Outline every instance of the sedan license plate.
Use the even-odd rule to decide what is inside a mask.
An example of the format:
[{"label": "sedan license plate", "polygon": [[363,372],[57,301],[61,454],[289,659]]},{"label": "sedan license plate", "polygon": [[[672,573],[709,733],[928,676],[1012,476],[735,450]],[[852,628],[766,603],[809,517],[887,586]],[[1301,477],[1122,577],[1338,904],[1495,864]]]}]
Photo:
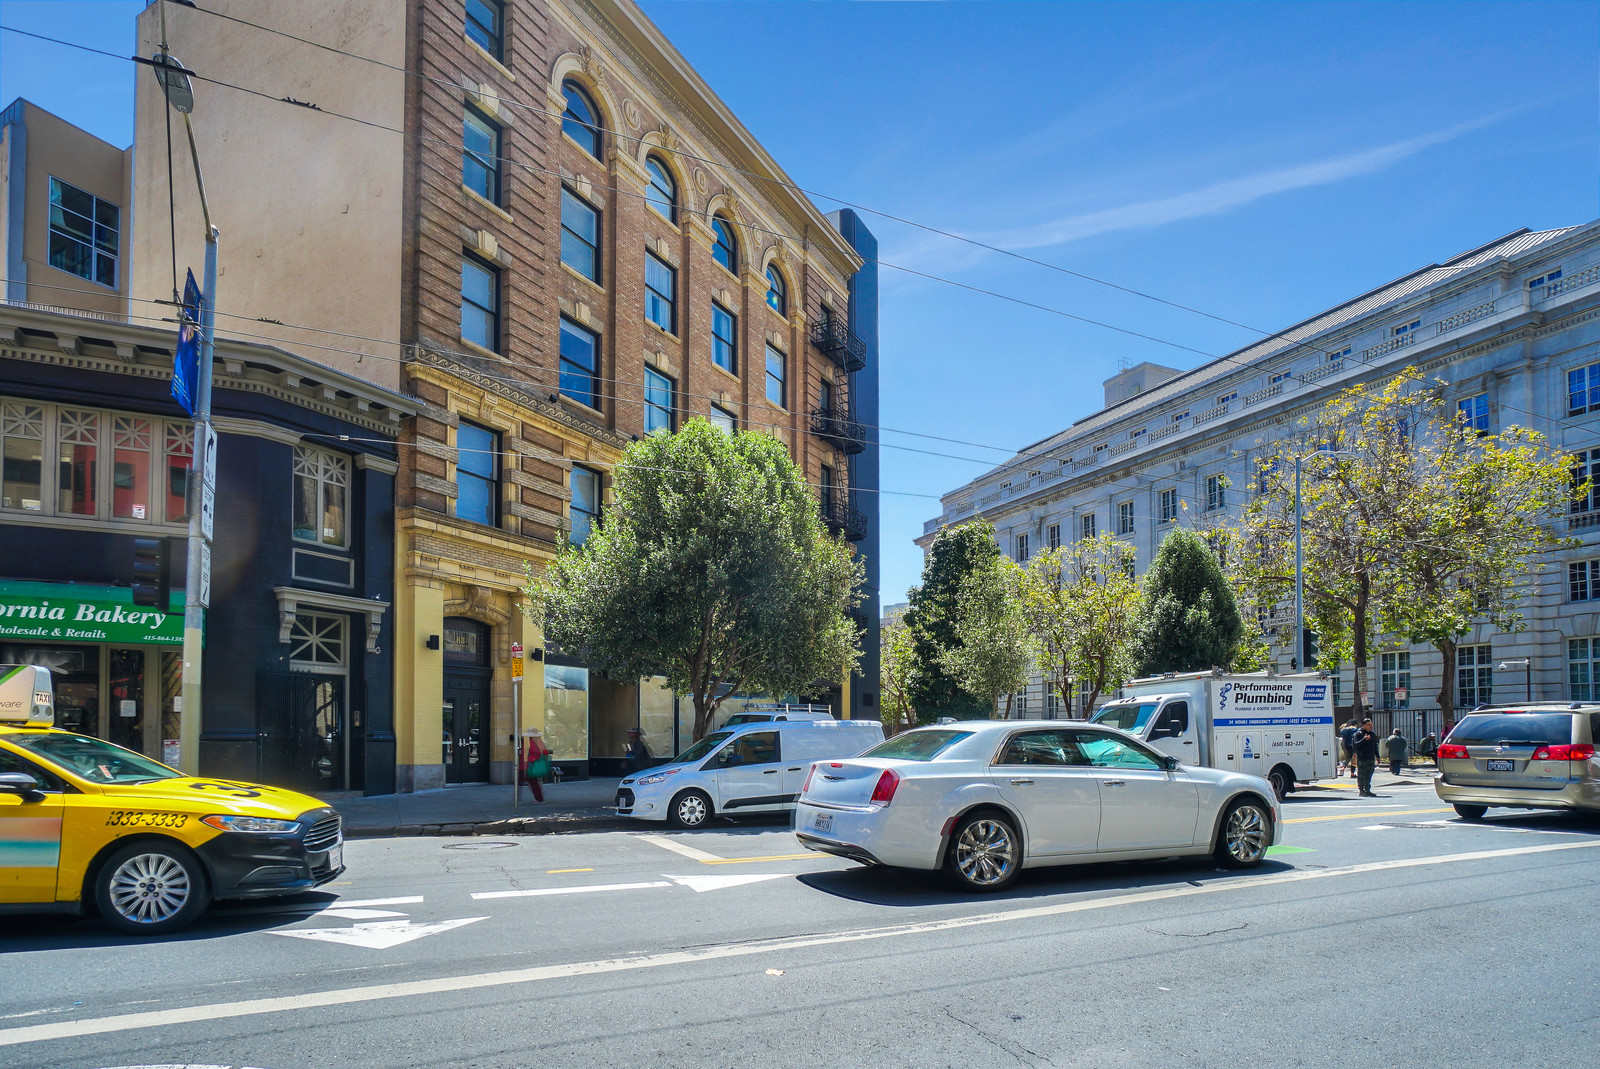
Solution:
[{"label": "sedan license plate", "polygon": [[833,818],[833,814],[818,814],[813,817],[812,825],[812,829],[819,832],[830,832],[832,828]]},{"label": "sedan license plate", "polygon": [[1515,763],[1511,760],[1489,760],[1487,763],[1487,770],[1491,772],[1509,772],[1514,771]]}]

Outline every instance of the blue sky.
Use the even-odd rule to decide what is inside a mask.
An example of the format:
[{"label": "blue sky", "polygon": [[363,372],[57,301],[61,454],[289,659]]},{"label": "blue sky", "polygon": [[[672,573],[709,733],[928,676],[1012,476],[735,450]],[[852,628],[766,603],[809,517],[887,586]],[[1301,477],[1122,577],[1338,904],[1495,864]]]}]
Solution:
[{"label": "blue sky", "polygon": [[[1600,3],[1468,4],[914,4],[645,2],[646,11],[801,186],[971,237],[1271,331],[1386,281],[1518,228],[1568,225],[1600,217]],[[1005,458],[1005,452],[914,437],[907,430],[1012,450],[1043,437],[1101,406],[1101,383],[1124,357],[1188,368],[1206,357],[885,268],[882,295],[883,488],[883,600],[899,601],[922,567],[913,539],[938,509],[936,497]],[[1221,355],[1257,335],[868,215],[885,261]],[[23,95],[119,145],[131,139],[130,67],[0,34],[0,101]],[[0,21],[126,53],[139,3],[0,0]]]}]

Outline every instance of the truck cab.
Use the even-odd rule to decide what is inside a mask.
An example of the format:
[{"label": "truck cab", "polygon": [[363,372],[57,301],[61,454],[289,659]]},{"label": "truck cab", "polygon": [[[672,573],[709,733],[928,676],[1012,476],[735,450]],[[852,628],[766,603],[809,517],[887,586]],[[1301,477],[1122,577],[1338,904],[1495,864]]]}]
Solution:
[{"label": "truck cab", "polygon": [[1186,693],[1156,694],[1116,700],[1101,707],[1092,718],[1093,722],[1120,728],[1144,739],[1154,748],[1187,764],[1197,765],[1209,763],[1203,756],[1202,735],[1198,728],[1199,718],[1190,711],[1195,705],[1193,697]]}]

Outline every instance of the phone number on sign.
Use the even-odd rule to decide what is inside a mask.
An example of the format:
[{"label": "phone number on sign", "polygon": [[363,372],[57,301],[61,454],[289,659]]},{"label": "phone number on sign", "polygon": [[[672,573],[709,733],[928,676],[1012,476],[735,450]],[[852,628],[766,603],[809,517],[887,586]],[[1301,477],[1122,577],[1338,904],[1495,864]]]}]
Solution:
[{"label": "phone number on sign", "polygon": [[179,813],[112,811],[107,815],[106,826],[137,826],[174,828],[181,827],[188,820],[188,815]]}]

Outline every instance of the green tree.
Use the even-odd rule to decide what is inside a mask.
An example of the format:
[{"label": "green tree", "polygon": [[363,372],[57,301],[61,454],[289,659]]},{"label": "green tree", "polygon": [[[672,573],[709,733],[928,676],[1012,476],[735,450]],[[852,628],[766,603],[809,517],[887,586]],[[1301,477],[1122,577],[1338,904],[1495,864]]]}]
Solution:
[{"label": "green tree", "polygon": [[1381,606],[1381,626],[1404,642],[1431,644],[1440,654],[1443,668],[1437,702],[1447,720],[1455,712],[1457,644],[1476,624],[1486,623],[1511,633],[1524,627],[1521,609],[1526,585],[1547,551],[1572,543],[1557,534],[1549,522],[1565,511],[1573,495],[1569,457],[1549,450],[1545,436],[1512,424],[1496,434],[1484,434],[1453,415],[1437,390],[1418,390],[1413,381],[1396,378],[1361,413],[1362,424],[1381,427],[1405,418],[1411,431],[1396,442],[1396,449],[1410,456],[1410,465],[1395,468],[1393,477],[1405,480],[1391,530],[1392,551],[1387,563],[1394,595]]},{"label": "green tree", "polygon": [[1205,669],[1230,665],[1244,632],[1235,596],[1214,554],[1194,531],[1179,527],[1170,532],[1162,541],[1145,581],[1145,599],[1139,621],[1136,642],[1141,674]]},{"label": "green tree", "polygon": [[910,631],[915,652],[915,671],[908,691],[911,703],[924,724],[942,716],[970,717],[988,715],[981,698],[966,690],[944,667],[945,654],[961,644],[956,628],[957,593],[966,577],[1000,556],[992,525],[980,520],[942,529],[930,544],[921,585],[910,590],[905,622]]},{"label": "green tree", "polygon": [[847,616],[864,569],[845,542],[825,534],[811,489],[781,442],[759,432],[730,435],[697,417],[676,434],[651,436],[630,445],[615,474],[615,502],[583,547],[563,554],[526,590],[544,625],[546,641],[621,680],[661,674],[675,692],[689,694],[695,708],[694,739],[704,737],[724,696],[739,690],[779,695],[810,690],[819,679],[841,680],[859,659],[859,633]]},{"label": "green tree", "polygon": [[915,646],[902,611],[891,614],[880,628],[880,715],[887,735],[891,736],[918,723],[910,688],[917,671]]},{"label": "green tree", "polygon": [[958,642],[943,653],[942,666],[968,693],[980,696],[990,711],[999,709],[1003,700],[1005,717],[1010,715],[1012,695],[1025,685],[1032,661],[1031,646],[1020,598],[1021,568],[1008,559],[997,555],[965,577],[958,589],[954,623]]},{"label": "green tree", "polygon": [[1035,646],[1034,654],[1040,673],[1056,691],[1064,708],[1072,709],[1072,684],[1078,680],[1088,685],[1085,715],[1102,692],[1117,688],[1132,677],[1135,667],[1133,639],[1143,593],[1129,573],[1133,555],[1133,547],[1106,534],[1055,550],[1042,551],[1029,561],[1021,583],[1022,612]]}]

